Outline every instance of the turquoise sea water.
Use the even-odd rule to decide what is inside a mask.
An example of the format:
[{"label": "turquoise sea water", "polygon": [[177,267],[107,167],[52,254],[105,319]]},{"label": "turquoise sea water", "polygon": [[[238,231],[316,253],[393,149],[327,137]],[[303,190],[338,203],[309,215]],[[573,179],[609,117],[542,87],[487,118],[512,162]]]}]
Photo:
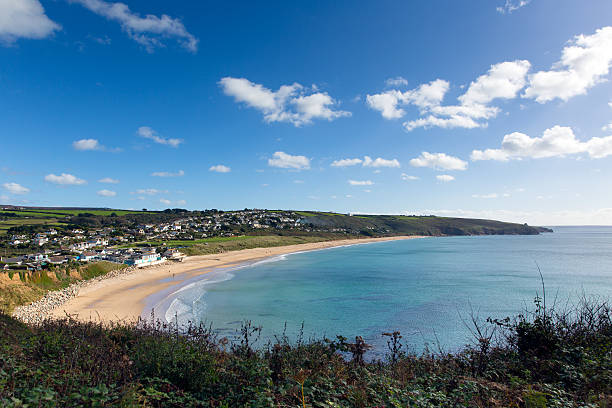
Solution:
[{"label": "turquoise sea water", "polygon": [[288,335],[294,339],[304,322],[304,337],[333,337],[338,334],[351,338],[358,334],[380,350],[385,343],[380,333],[399,329],[413,349],[420,352],[425,344],[435,347],[437,341],[446,350],[454,350],[465,344],[471,336],[461,320],[468,318],[472,309],[483,318],[512,316],[531,306],[536,293],[542,290],[536,262],[544,275],[549,305],[557,297],[557,303],[564,303],[584,293],[612,298],[612,227],[556,227],[554,233],[531,236],[442,237],[373,243],[286,255],[236,269],[218,270],[190,282],[158,304],[167,319],[206,321],[225,335],[232,335],[245,318],[263,327],[263,338],[281,334],[286,323]]}]

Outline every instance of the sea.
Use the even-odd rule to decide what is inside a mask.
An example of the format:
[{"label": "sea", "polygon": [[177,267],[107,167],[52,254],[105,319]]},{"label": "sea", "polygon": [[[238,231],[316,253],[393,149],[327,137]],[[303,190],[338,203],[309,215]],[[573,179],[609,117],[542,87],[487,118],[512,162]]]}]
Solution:
[{"label": "sea", "polygon": [[253,327],[261,327],[259,345],[286,335],[292,342],[326,338],[333,339],[340,335],[350,339],[360,336],[380,354],[385,350],[387,338],[381,333],[399,331],[408,350],[419,353],[425,350],[453,352],[473,342],[469,323],[473,317],[482,322],[489,318],[511,317],[534,308],[534,298],[546,296],[547,307],[566,308],[584,296],[612,299],[612,227],[590,227],[552,227],[555,232],[529,236],[482,236],[438,237],[360,244],[284,255],[230,268],[220,268],[184,283],[155,301],[158,316],[182,325],[190,321],[212,326],[221,336],[234,337],[244,322],[250,321]]}]

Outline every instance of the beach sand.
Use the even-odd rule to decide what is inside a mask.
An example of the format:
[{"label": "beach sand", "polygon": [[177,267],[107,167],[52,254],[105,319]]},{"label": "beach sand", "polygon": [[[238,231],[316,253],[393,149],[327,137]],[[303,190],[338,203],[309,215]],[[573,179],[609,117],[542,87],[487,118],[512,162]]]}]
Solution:
[{"label": "beach sand", "polygon": [[[392,237],[338,240],[267,248],[256,248],[209,255],[187,257],[183,262],[168,262],[158,265],[137,269],[122,275],[100,281],[82,289],[77,296],[53,311],[52,316],[61,318],[67,315],[82,321],[123,322],[127,323],[135,322],[142,313],[146,305],[146,299],[150,296],[173,286],[179,286],[187,280],[206,273],[218,267],[227,267],[255,261],[268,257],[281,255],[290,253],[374,242],[419,238],[418,236],[400,236]],[[240,273],[249,273],[246,270]]]}]

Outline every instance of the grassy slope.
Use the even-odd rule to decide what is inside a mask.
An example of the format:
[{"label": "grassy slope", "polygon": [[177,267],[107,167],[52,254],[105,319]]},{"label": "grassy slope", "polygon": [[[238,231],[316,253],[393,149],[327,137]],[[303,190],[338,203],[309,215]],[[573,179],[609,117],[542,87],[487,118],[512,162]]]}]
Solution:
[{"label": "grassy slope", "polygon": [[317,213],[316,216],[308,216],[305,221],[319,226],[349,228],[355,231],[366,230],[382,233],[418,235],[471,235],[494,234],[538,234],[538,229],[521,224],[501,222],[492,220],[436,217],[386,215],[367,215],[349,216],[341,214],[325,213]]},{"label": "grassy slope", "polygon": [[9,279],[9,274],[6,272],[1,272],[0,283],[0,311],[7,313],[11,313],[16,306],[27,304],[37,300],[44,296],[47,291],[61,289],[66,287],[70,284],[79,280],[86,280],[98,276],[103,275],[113,270],[126,268],[128,266],[109,262],[103,261],[84,266],[72,271],[68,275],[62,268],[55,271],[48,271],[26,272],[25,281],[17,280],[18,274],[16,270],[13,279]]},{"label": "grassy slope", "polygon": [[188,255],[202,255],[226,252],[244,249],[272,247],[326,241],[327,241],[341,238],[333,235],[325,236],[283,236],[273,235],[271,236],[253,236],[231,237],[234,239],[226,239],[224,240],[214,239],[201,243],[197,243],[187,248],[181,250]]}]

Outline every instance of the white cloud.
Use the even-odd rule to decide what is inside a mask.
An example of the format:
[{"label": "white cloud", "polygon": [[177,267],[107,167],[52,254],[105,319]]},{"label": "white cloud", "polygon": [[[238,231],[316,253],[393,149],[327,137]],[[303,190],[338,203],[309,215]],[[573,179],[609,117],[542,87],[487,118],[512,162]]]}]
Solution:
[{"label": "white cloud", "polygon": [[297,83],[290,85],[282,85],[277,91],[273,91],[259,84],[254,83],[245,78],[224,77],[218,83],[226,95],[233,97],[236,102],[245,104],[250,107],[260,111],[264,116],[264,120],[269,123],[278,122],[288,122],[297,127],[312,123],[313,119],[324,119],[330,121],[340,117],[352,116],[350,112],[331,109],[338,103],[325,92],[317,92],[316,87],[306,88]]},{"label": "white cloud", "polygon": [[353,158],[353,159],[348,158],[346,159],[342,159],[333,161],[331,164],[332,167],[343,167],[354,166],[362,163],[363,162],[361,159],[357,158]]},{"label": "white cloud", "polygon": [[163,198],[159,200],[160,202],[161,203],[166,205],[170,205],[171,203],[171,201],[167,199],[163,199]]},{"label": "white cloud", "polygon": [[151,175],[151,176],[156,177],[161,177],[165,178],[172,177],[181,177],[185,174],[183,170],[179,170],[178,172],[168,172],[164,171],[160,172],[153,172]]},{"label": "white cloud", "polygon": [[166,190],[161,190],[150,188],[146,189],[139,189],[133,192],[131,192],[131,194],[148,195],[154,195],[164,193],[168,193],[168,191]]},{"label": "white cloud", "polygon": [[348,183],[353,186],[367,186],[375,184],[372,181],[368,180],[359,181],[357,180],[348,180]]},{"label": "white cloud", "polygon": [[408,80],[400,76],[398,76],[394,78],[388,78],[385,82],[386,85],[391,87],[392,86],[398,87],[400,86],[404,86],[408,85]]},{"label": "white cloud", "polygon": [[444,209],[409,210],[404,212],[406,214],[420,214],[427,215],[434,214],[440,216],[473,218],[486,219],[491,219],[509,222],[524,223],[531,225],[549,226],[570,225],[612,225],[612,208],[604,208],[588,209],[580,210],[562,210],[528,211],[518,211],[501,209],[495,210]]},{"label": "white cloud", "polygon": [[86,151],[93,151],[95,150],[100,151],[108,151],[117,152],[121,150],[120,148],[109,148],[99,143],[98,139],[81,139],[76,141],[71,144],[75,150]]},{"label": "white cloud", "polygon": [[584,142],[577,139],[570,127],[557,126],[544,130],[542,137],[530,137],[525,134],[518,132],[505,135],[500,149],[474,150],[471,155],[471,160],[489,160],[506,161],[511,159],[561,157],[572,154],[586,153],[592,158],[601,158],[612,155],[612,136],[600,138],[594,137]]},{"label": "white cloud", "polygon": [[119,182],[119,180],[108,177],[106,177],[99,180],[97,181],[100,183],[114,184],[118,184]]},{"label": "white cloud", "polygon": [[400,162],[396,159],[391,159],[391,160],[380,158],[380,157],[373,160],[368,156],[364,156],[363,166],[366,167],[396,167],[394,168],[400,167]]},{"label": "white cloud", "polygon": [[482,75],[469,85],[467,92],[458,98],[462,106],[486,105],[496,98],[504,99],[511,99],[515,98],[517,94],[526,84],[526,75],[530,68],[531,64],[525,60],[518,60],[511,62],[503,62],[492,66],[486,75]]},{"label": "white cloud", "polygon": [[438,170],[467,170],[468,163],[456,157],[448,155],[444,153],[436,153],[422,152],[420,156],[410,160],[410,165],[414,167],[429,167]]},{"label": "white cloud", "polygon": [[458,98],[459,105],[441,105],[442,101],[450,86],[448,81],[438,79],[421,85],[417,88],[403,92],[397,89],[389,90],[379,94],[368,95],[366,99],[370,108],[380,111],[383,117],[387,119],[402,118],[406,113],[404,107],[411,105],[417,106],[422,117],[404,122],[403,126],[408,132],[420,127],[427,128],[431,127],[452,128],[474,128],[487,126],[487,120],[498,115],[501,109],[489,105],[494,99],[514,99],[526,83],[525,77],[531,65],[526,59],[499,63],[491,66],[487,73],[480,76],[470,84],[466,92]]},{"label": "white cloud", "polygon": [[[488,194],[483,194],[481,195],[477,194],[473,194],[472,196],[473,198],[488,199],[494,199],[499,197],[497,193],[490,193]],[[503,195],[506,196],[508,195]]]},{"label": "white cloud", "polygon": [[96,193],[100,196],[107,197],[114,197],[118,194],[114,191],[108,190],[106,189],[104,189],[99,191]]},{"label": "white cloud", "polygon": [[284,152],[278,151],[273,154],[273,158],[268,159],[268,165],[272,167],[285,168],[301,170],[305,170],[310,169],[310,159],[304,156],[295,155],[291,155]]},{"label": "white cloud", "polygon": [[602,127],[602,130],[605,131],[612,131],[612,122],[609,123],[609,124]]},{"label": "white cloud", "polygon": [[222,173],[229,173],[231,170],[231,168],[227,166],[220,164],[212,166],[209,169],[209,171],[213,172]]},{"label": "white cloud", "polygon": [[93,139],[82,139],[77,141],[73,142],[73,148],[77,150],[83,150],[81,151],[90,150],[100,150],[103,148],[102,147],[98,141],[99,140]]},{"label": "white cloud", "polygon": [[456,177],[450,176],[452,175],[448,175],[444,174],[446,175],[437,175],[436,178],[437,179],[440,181],[445,182],[450,182],[456,179],[454,178]]},{"label": "white cloud", "polygon": [[67,173],[62,173],[61,175],[49,174],[44,177],[45,181],[56,184],[63,185],[81,185],[86,184],[86,181],[75,176]]},{"label": "white cloud", "polygon": [[137,132],[139,136],[152,140],[156,143],[170,146],[175,148],[179,146],[183,141],[182,139],[172,138],[166,138],[159,135],[156,131],[151,128],[147,126],[143,126],[138,128]]},{"label": "white cloud", "polygon": [[8,191],[13,194],[19,194],[19,195],[28,193],[31,190],[17,183],[13,182],[3,183],[4,190],[5,189]]},{"label": "white cloud", "polygon": [[49,19],[45,13],[45,11],[39,0],[0,0],[0,42],[9,45],[13,44],[18,38],[39,39],[45,38],[51,35],[56,31],[61,29],[60,25]]},{"label": "white cloud", "polygon": [[195,53],[198,46],[198,39],[187,31],[183,23],[177,18],[173,18],[165,14],[160,17],[150,14],[148,14],[142,17],[137,13],[132,12],[126,4],[118,2],[114,3],[101,0],[70,0],[73,2],[80,4],[91,11],[110,20],[119,22],[122,28],[128,35],[132,39],[145,47],[148,52],[152,52],[156,47],[165,47],[163,40],[170,38],[176,38],[180,45],[189,51]]},{"label": "white cloud", "polygon": [[500,6],[496,8],[497,12],[501,13],[502,14],[510,14],[515,11],[527,5],[532,1],[530,0],[505,0],[504,6]]},{"label": "white cloud", "polygon": [[529,85],[522,97],[535,99],[538,103],[544,103],[558,98],[565,101],[575,96],[586,94],[587,90],[597,84],[604,81],[609,72],[612,61],[612,27],[608,26],[597,30],[593,35],[578,35],[563,49],[561,60],[555,63],[550,71],[540,71],[529,76]]},{"label": "white cloud", "polygon": [[417,180],[420,178],[415,176],[406,174],[407,173],[402,173],[401,176],[402,180],[411,181]]},{"label": "white cloud", "polygon": [[368,156],[364,156],[363,160],[359,158],[351,158],[336,160],[331,163],[331,167],[345,167],[358,165],[360,164],[364,167],[372,167],[376,168],[383,167],[400,167],[400,162],[396,159],[386,159],[380,158],[373,159]]}]

